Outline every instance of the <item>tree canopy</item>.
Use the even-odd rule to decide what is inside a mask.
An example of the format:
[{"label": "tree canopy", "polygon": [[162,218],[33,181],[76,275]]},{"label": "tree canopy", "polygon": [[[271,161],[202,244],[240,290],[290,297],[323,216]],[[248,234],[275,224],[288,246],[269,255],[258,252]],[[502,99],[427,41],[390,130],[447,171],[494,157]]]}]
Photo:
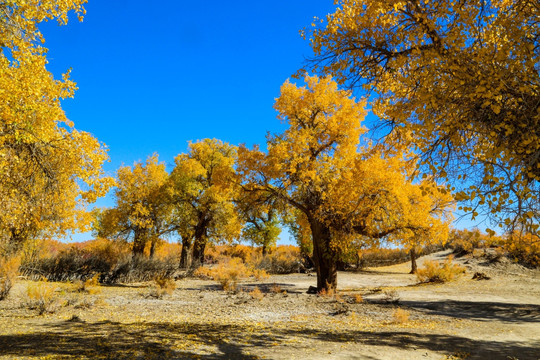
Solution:
[{"label": "tree canopy", "polygon": [[[299,87],[288,82],[282,86],[281,93],[275,104],[280,119],[287,123],[288,129],[281,134],[269,136],[266,153],[256,148],[250,150],[244,147],[239,148],[239,172],[247,183],[243,186],[249,191],[261,191],[268,192],[299,211],[297,215],[305,219],[299,223],[309,224],[313,246],[313,255],[318,277],[317,284],[318,290],[335,288],[337,284],[337,273],[336,262],[340,255],[357,237],[380,238],[405,230],[415,230],[431,226],[428,221],[430,206],[419,206],[414,200],[419,196],[425,196],[425,203],[429,202],[427,184],[415,185],[407,181],[408,161],[403,154],[386,153],[382,147],[360,146],[360,135],[366,131],[361,125],[364,114],[364,102],[358,102],[350,96],[350,92],[340,90],[332,79],[305,76],[306,87]],[[426,190],[417,193],[422,185]]]},{"label": "tree canopy", "polygon": [[29,238],[39,235],[66,234],[69,230],[86,229],[90,222],[85,206],[104,194],[113,183],[112,179],[104,175],[102,165],[108,158],[105,147],[89,133],[75,130],[72,122],[67,119],[61,107],[60,100],[72,96],[77,86],[69,78],[69,72],[63,75],[62,80],[56,80],[46,68],[47,61],[46,56],[47,49],[42,46],[44,40],[37,27],[39,22],[49,19],[56,19],[62,24],[67,22],[68,12],[73,10],[81,15],[84,11],[81,4],[85,1],[31,1],[5,1],[0,4],[0,206],[0,236],[4,248],[15,251]]},{"label": "tree canopy", "polygon": [[511,228],[521,224],[536,233],[540,216],[540,129],[539,26],[540,7],[537,2],[512,0],[432,1],[343,0],[338,2],[337,10],[316,24],[309,34],[315,56],[309,64],[310,68],[335,77],[340,84],[366,89],[371,95],[374,112],[391,131],[391,136],[416,147],[427,172],[461,183],[456,190],[456,198],[468,202],[463,209],[475,216],[484,210]]}]

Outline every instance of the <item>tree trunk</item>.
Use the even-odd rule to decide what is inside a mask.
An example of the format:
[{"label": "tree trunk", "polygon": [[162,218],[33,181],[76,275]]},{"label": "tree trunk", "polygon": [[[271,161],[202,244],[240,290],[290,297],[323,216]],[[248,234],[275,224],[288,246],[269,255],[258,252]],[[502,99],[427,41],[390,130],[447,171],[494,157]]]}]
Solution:
[{"label": "tree trunk", "polygon": [[144,256],[144,251],[146,243],[144,235],[141,232],[137,231],[135,233],[132,250],[133,256],[133,257],[140,256]]},{"label": "tree trunk", "polygon": [[200,266],[204,264],[204,254],[207,241],[207,228],[208,222],[204,214],[199,214],[199,220],[194,232],[194,241],[192,255],[192,259],[191,268],[195,268]]},{"label": "tree trunk", "polygon": [[265,257],[268,253],[268,247],[265,245],[263,245],[262,248],[262,256]]},{"label": "tree trunk", "polygon": [[204,255],[206,244],[206,240],[203,236],[199,238],[195,238],[192,254],[192,259],[191,268],[196,268],[203,265],[204,263]]},{"label": "tree trunk", "polygon": [[192,246],[193,244],[190,238],[186,237],[182,237],[182,245],[180,259],[180,263],[179,267],[182,269],[188,269],[191,265],[191,256]]},{"label": "tree trunk", "polygon": [[317,220],[312,220],[310,223],[313,241],[313,259],[317,274],[317,291],[331,291],[337,289],[337,257],[330,247],[331,233],[329,228]]},{"label": "tree trunk", "polygon": [[417,263],[416,261],[417,257],[416,248],[414,247],[412,247],[410,251],[411,267],[410,275],[411,274],[416,274],[417,270]]},{"label": "tree trunk", "polygon": [[151,243],[149,256],[152,260],[154,258],[156,246],[157,240],[155,239],[154,241],[153,239]]}]

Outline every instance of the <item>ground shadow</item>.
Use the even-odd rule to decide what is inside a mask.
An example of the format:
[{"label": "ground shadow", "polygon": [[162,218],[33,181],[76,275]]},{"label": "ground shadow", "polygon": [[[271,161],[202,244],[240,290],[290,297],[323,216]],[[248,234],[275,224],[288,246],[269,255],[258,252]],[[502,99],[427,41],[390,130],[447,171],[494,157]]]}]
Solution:
[{"label": "ground shadow", "polygon": [[0,335],[0,355],[11,356],[34,356],[38,357],[55,356],[64,358],[121,359],[256,359],[255,354],[263,352],[267,358],[280,358],[279,349],[272,346],[286,343],[287,340],[296,339],[295,346],[299,355],[315,348],[312,340],[319,341],[320,347],[331,344],[340,343],[358,347],[359,358],[364,358],[361,353],[364,346],[379,346],[417,351],[420,358],[422,351],[434,351],[446,356],[459,352],[471,354],[467,359],[505,359],[515,357],[521,360],[537,359],[540,349],[540,343],[501,342],[485,340],[476,340],[452,335],[415,333],[411,331],[385,331],[381,332],[361,331],[341,331],[323,332],[317,329],[307,328],[296,328],[256,327],[248,325],[235,325],[188,323],[175,324],[138,322],[130,324],[123,324],[109,321],[88,323],[76,319],[45,326],[38,332],[24,334]]},{"label": "ground shadow", "polygon": [[489,321],[493,320],[513,323],[526,322],[524,323],[540,322],[540,305],[532,304],[520,304],[493,302],[478,302],[449,300],[437,301],[410,301],[406,300],[399,303],[403,305],[420,310],[428,312],[432,314],[449,316],[457,318],[461,318],[484,321]]}]

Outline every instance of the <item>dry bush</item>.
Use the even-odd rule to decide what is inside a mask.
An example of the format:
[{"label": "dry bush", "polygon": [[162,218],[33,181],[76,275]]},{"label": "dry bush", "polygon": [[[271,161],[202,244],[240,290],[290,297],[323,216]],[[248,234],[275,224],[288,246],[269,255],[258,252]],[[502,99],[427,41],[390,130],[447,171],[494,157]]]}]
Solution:
[{"label": "dry bush", "polygon": [[58,299],[55,293],[55,285],[48,283],[46,279],[36,282],[28,284],[26,291],[24,302],[25,306],[32,310],[36,310],[39,315],[41,315],[47,312],[51,313],[55,312],[58,305]]},{"label": "dry bush", "polygon": [[238,281],[249,277],[252,275],[252,271],[246,267],[240,258],[234,258],[227,262],[219,263],[218,266],[210,270],[210,274],[213,279],[219,282],[222,287],[224,291],[236,291],[237,289]]},{"label": "dry bush", "polygon": [[298,273],[304,268],[301,254],[298,247],[290,245],[285,245],[283,246],[279,246],[274,249],[271,254],[268,254],[264,257],[253,258],[253,262],[251,265],[255,268],[264,270],[271,274],[281,274]]},{"label": "dry bush", "polygon": [[236,245],[226,247],[223,252],[223,255],[234,258],[235,257],[240,258],[244,263],[248,261],[250,258],[254,257],[254,254],[256,251],[253,247],[239,244],[234,244]]},{"label": "dry bush", "polygon": [[254,269],[252,272],[254,278],[258,281],[265,280],[269,278],[270,276],[265,270],[259,269]]},{"label": "dry bush", "polygon": [[280,285],[274,283],[269,289],[270,294],[271,293],[276,293],[274,294],[281,293],[282,293],[282,289]]},{"label": "dry bush", "polygon": [[33,262],[25,261],[21,267],[23,274],[31,278],[38,279],[43,276],[52,281],[68,281],[88,279],[97,273],[101,274],[99,279],[101,283],[133,282],[150,281],[157,275],[170,277],[177,269],[178,265],[177,256],[164,256],[167,254],[152,259],[143,257],[133,257],[129,245],[121,241],[113,241],[105,239],[98,239],[82,243],[74,244],[55,253],[51,252],[50,256],[38,259]]},{"label": "dry bush", "polygon": [[204,280],[213,279],[212,271],[210,268],[202,266],[200,266],[194,271],[193,271],[192,275],[197,278],[203,279]]},{"label": "dry bush", "polygon": [[249,294],[253,299],[262,300],[264,298],[264,294],[262,293],[258,287],[255,287]]},{"label": "dry bush", "polygon": [[74,282],[76,289],[77,292],[82,292],[90,294],[96,294],[100,292],[101,291],[100,286],[99,280],[100,274],[95,274],[91,277],[90,277],[84,281],[80,280],[77,280]]},{"label": "dry bush", "polygon": [[152,297],[157,299],[161,299],[165,295],[171,295],[176,288],[176,284],[174,280],[170,278],[158,276],[154,279],[153,284],[150,288],[149,292],[146,297]]},{"label": "dry bush", "polygon": [[540,238],[532,234],[522,234],[524,235],[511,237],[504,243],[503,248],[514,261],[529,267],[540,267]]},{"label": "dry bush", "polygon": [[457,264],[453,264],[451,256],[445,262],[441,264],[442,263],[431,261],[425,261],[423,267],[418,269],[416,274],[419,281],[424,283],[435,282],[441,283],[453,280],[457,277],[465,272],[465,268]]},{"label": "dry bush", "polygon": [[353,298],[353,303],[358,304],[363,303],[364,301],[364,300],[361,294],[355,294],[354,296],[353,294],[352,300]]},{"label": "dry bush", "polygon": [[0,256],[0,301],[6,298],[15,282],[18,272],[20,261],[18,257],[5,258]]},{"label": "dry bush", "polygon": [[410,317],[410,312],[401,308],[398,308],[393,311],[392,317],[393,319],[392,323],[396,324],[403,324],[408,322]]}]

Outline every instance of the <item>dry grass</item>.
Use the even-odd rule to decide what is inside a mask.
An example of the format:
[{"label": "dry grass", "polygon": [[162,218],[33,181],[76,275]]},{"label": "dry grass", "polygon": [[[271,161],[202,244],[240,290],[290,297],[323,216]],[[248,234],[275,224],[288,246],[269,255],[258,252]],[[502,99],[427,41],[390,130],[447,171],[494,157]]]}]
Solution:
[{"label": "dry grass", "polygon": [[58,299],[55,293],[55,285],[48,283],[46,279],[36,282],[28,284],[26,291],[24,302],[25,306],[32,310],[36,310],[39,315],[41,315],[47,312],[51,313],[55,312],[58,304]]}]

